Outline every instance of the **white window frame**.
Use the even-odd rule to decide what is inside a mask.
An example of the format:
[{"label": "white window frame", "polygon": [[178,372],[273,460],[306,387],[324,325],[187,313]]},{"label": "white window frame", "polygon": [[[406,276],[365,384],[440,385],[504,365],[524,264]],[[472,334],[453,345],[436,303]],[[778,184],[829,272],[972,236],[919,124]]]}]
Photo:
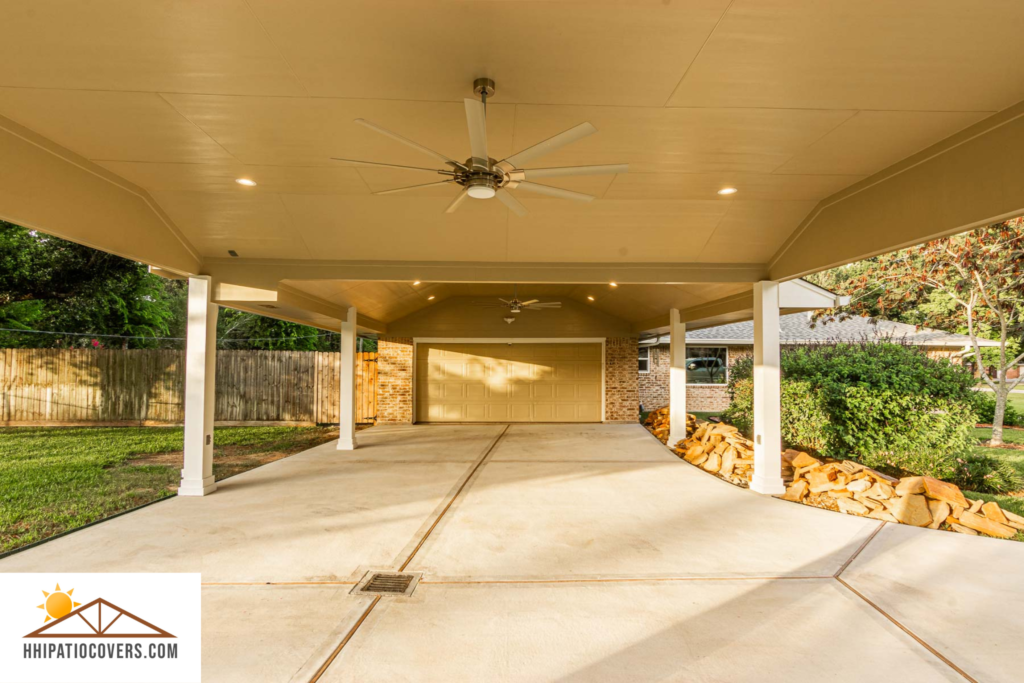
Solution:
[{"label": "white window frame", "polygon": [[723,383],[714,384],[708,383],[693,383],[687,382],[686,387],[727,387],[728,385],[731,368],[729,363],[730,347],[724,344],[694,344],[686,343],[687,354],[691,348],[721,348],[725,349],[725,379]]},{"label": "white window frame", "polygon": [[[640,361],[646,361],[647,369],[638,369],[639,374],[649,374],[651,371],[651,346],[640,346],[638,349],[638,367]],[[639,352],[646,352],[646,357],[640,357]]]}]

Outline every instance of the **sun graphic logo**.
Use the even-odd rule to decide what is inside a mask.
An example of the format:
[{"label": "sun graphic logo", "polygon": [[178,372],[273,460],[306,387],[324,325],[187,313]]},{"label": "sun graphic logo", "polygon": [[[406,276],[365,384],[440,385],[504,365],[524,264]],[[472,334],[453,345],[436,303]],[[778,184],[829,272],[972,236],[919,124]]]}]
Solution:
[{"label": "sun graphic logo", "polygon": [[23,637],[33,638],[176,638],[171,633],[120,607],[102,598],[97,598],[86,604],[75,601],[72,596],[75,589],[63,591],[58,582],[53,592],[42,591],[46,599],[38,608],[46,612],[44,626]]},{"label": "sun graphic logo", "polygon": [[62,591],[58,583],[52,593],[44,590],[42,592],[45,598],[45,602],[37,607],[46,611],[46,616],[44,623],[67,616],[74,608],[79,607],[81,603],[73,601],[72,596],[74,589],[66,591]]}]

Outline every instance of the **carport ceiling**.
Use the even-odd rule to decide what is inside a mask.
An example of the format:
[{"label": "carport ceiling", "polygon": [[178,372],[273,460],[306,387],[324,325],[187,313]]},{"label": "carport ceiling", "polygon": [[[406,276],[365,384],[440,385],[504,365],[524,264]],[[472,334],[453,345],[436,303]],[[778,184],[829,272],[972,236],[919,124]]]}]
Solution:
[{"label": "carport ceiling", "polygon": [[[822,2],[815,0],[747,0],[526,2],[269,0],[99,0],[87,3],[34,0],[3,3],[4,42],[0,43],[0,114],[148,191],[200,258],[223,257],[232,249],[244,259],[442,260],[446,261],[767,263],[818,201],[1024,98],[1024,61],[1018,57],[1024,2],[937,0]],[[423,166],[425,156],[351,123],[357,117],[369,119],[459,159],[469,155],[462,101],[479,75],[496,79],[498,92],[488,108],[491,152],[497,159],[586,120],[600,132],[544,158],[541,166],[628,162],[629,175],[567,179],[549,184],[598,195],[592,205],[520,195],[531,215],[519,219],[496,201],[469,201],[454,216],[442,213],[454,188],[391,196],[371,196],[371,191],[426,181],[418,173],[343,166],[329,160],[333,155]],[[731,199],[715,194],[726,185],[740,188]],[[253,178],[259,186],[245,189],[233,180]]]},{"label": "carport ceiling", "polygon": [[[447,283],[365,282],[284,280],[281,285],[339,306],[355,306],[359,312],[384,323],[389,323],[429,306],[439,305],[451,297],[471,297],[484,301],[498,303],[498,297],[510,300],[513,290],[512,284],[469,284]],[[607,284],[582,285],[530,284],[517,286],[520,300],[536,298],[544,300],[572,300],[632,323],[638,323],[664,315],[671,308],[687,309],[716,300],[750,291],[751,285],[743,283],[723,283],[717,284],[665,285],[620,285],[613,287]],[[545,311],[543,315],[558,316],[558,311]]]}]

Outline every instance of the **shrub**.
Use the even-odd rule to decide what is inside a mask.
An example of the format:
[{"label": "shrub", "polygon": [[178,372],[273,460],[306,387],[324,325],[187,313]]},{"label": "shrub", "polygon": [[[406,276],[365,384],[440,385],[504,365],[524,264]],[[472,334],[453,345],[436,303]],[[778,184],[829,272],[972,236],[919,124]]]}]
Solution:
[{"label": "shrub", "polygon": [[[784,444],[837,458],[855,458],[871,467],[951,478],[958,472],[958,457],[966,457],[972,444],[972,428],[976,422],[974,380],[964,368],[930,358],[915,348],[898,344],[863,343],[810,346],[782,351],[782,432]],[[750,435],[752,428],[752,359],[742,359],[734,366],[730,381],[731,403],[723,418]]]},{"label": "shrub", "polygon": [[1009,463],[981,454],[970,454],[957,460],[957,467],[955,475],[951,479],[953,483],[966,490],[994,494],[1004,494],[1024,490],[1024,477]]},{"label": "shrub", "polygon": [[[784,443],[792,445],[799,444],[801,448],[821,452],[825,450],[827,442],[825,427],[828,421],[825,407],[818,394],[813,393],[810,382],[795,381],[783,381],[781,386],[782,402],[782,436]],[[732,399],[729,407],[721,417],[724,421],[735,426],[749,437],[753,432],[753,383],[751,379],[742,379],[730,383]]]},{"label": "shrub", "polygon": [[[988,424],[992,424],[994,420],[996,403],[994,395],[990,392],[979,391],[974,393],[976,394],[976,411],[979,422]],[[1003,426],[1013,426],[1024,427],[1024,415],[1017,411],[1012,404],[1007,403],[1004,414]]]}]

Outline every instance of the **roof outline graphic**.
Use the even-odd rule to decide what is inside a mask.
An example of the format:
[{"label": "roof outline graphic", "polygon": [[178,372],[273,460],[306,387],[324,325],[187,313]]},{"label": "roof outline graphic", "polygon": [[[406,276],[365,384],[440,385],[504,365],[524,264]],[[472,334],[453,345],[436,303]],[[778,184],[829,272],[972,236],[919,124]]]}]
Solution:
[{"label": "roof outline graphic", "polygon": [[[23,638],[175,638],[177,637],[143,619],[101,598],[98,598],[86,604],[24,636]],[[155,633],[107,634],[108,629],[124,615],[155,631]],[[52,627],[76,616],[80,617],[93,632],[84,634],[47,633]],[[98,604],[98,625],[94,625],[81,613],[89,608]],[[104,604],[118,614],[104,627],[102,623],[102,608]]]}]

